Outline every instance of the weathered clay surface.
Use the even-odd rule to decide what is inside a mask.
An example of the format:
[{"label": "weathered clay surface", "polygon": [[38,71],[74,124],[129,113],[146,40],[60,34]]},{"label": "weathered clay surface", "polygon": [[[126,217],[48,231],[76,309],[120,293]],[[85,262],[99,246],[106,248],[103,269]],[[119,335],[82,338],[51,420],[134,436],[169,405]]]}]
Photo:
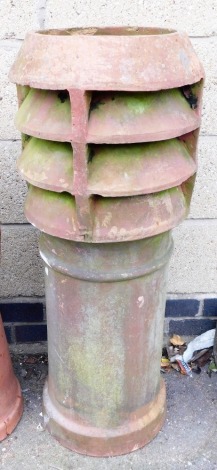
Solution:
[{"label": "weathered clay surface", "polygon": [[97,197],[91,200],[91,209],[92,223],[91,232],[84,235],[79,233],[76,209],[75,198],[69,194],[65,193],[60,194],[53,192],[44,190],[31,186],[28,193],[25,206],[25,213],[29,221],[43,232],[69,240],[100,242],[98,243],[141,239],[147,237],[170,230],[183,220],[188,214],[190,199],[184,194],[182,186],[177,187],[161,192],[148,195],[128,198],[107,198]]},{"label": "weathered clay surface", "polygon": [[[45,419],[49,430],[64,445],[79,452],[91,455],[117,455],[135,450],[149,442],[159,430],[163,423],[165,414],[165,391],[160,379],[160,367],[163,318],[162,312],[165,304],[165,271],[172,247],[170,232],[138,241],[118,244],[91,244],[70,242],[45,235],[41,236],[40,247],[41,255],[45,262],[48,322],[49,364],[49,378],[44,393],[44,403]],[[152,356],[152,365],[150,368],[150,356]]]},{"label": "weathered clay surface", "polygon": [[181,89],[173,89],[154,92],[120,93],[98,93],[93,101],[93,105],[94,109],[90,111],[90,115],[87,132],[87,141],[95,143],[120,143],[147,142],[167,139],[179,136],[187,133],[199,127],[200,123],[200,116],[197,110],[192,109],[183,95]]},{"label": "weathered clay surface", "polygon": [[165,390],[160,381],[159,365],[160,361],[165,300],[166,268],[172,246],[169,231],[185,218],[188,213],[197,167],[196,151],[201,114],[201,101],[204,73],[187,36],[170,30],[134,28],[91,28],[84,30],[54,30],[28,34],[11,72],[11,79],[17,83],[19,107],[15,123],[23,134],[23,153],[18,164],[20,171],[30,184],[25,209],[28,220],[45,233],[41,238],[40,251],[45,264],[49,350],[49,376],[44,392],[44,408],[45,422],[51,433],[65,446],[84,454],[103,456],[110,456],[133,451],[144,445],[154,437],[162,425],[165,414]]},{"label": "weathered clay surface", "polygon": [[101,30],[96,28],[61,30],[51,30],[39,32],[28,33],[11,71],[10,76],[11,81],[23,85],[28,85],[35,88],[54,89],[62,90],[70,88],[78,88],[85,89],[149,91],[179,87],[199,81],[203,76],[203,70],[186,34],[174,31],[154,28],[132,28],[106,28]]},{"label": "weathered clay surface", "polygon": [[33,90],[35,89],[29,91],[17,114],[15,122],[17,128],[23,133],[37,137],[44,138],[56,141],[71,141],[71,114],[69,97],[64,99],[64,101],[59,98],[57,93],[51,91]]},{"label": "weathered clay surface", "polygon": [[70,144],[64,143],[46,141],[41,139],[31,138],[25,147],[21,156],[18,161],[18,167],[21,174],[29,183],[38,187],[58,192],[65,191],[71,192],[73,188],[73,153]]},{"label": "weathered clay surface", "polygon": [[154,143],[117,146],[97,146],[93,147],[94,156],[88,166],[88,189],[90,193],[109,197],[128,196],[153,193],[177,186],[182,183],[195,173],[196,169],[196,165],[186,147],[177,139],[175,139]]},{"label": "weathered clay surface", "polygon": [[[182,183],[195,173],[196,165],[184,143],[176,138],[158,143],[113,146],[91,146],[89,152],[92,157],[88,164],[88,193],[92,194],[111,197],[128,196],[153,193],[177,186]],[[18,162],[19,171],[28,182],[35,186],[57,192],[67,191],[73,195],[77,193],[73,183],[73,158],[71,145],[32,138],[27,144]]]},{"label": "weathered clay surface", "polygon": [[142,142],[162,140],[180,136],[198,128],[200,124],[199,109],[192,109],[182,93],[181,89],[176,89],[153,92],[123,93],[125,92],[101,93],[94,94],[90,105],[89,116],[86,126],[82,118],[81,123],[84,135],[77,132],[78,124],[76,120],[77,115],[82,117],[80,107],[76,110],[75,101],[77,97],[75,92],[71,97],[72,117],[71,115],[69,95],[67,92],[57,92],[31,89],[22,104],[16,116],[15,125],[20,131],[29,135],[45,139],[59,141],[76,141],[92,143],[105,143],[112,144]]},{"label": "weathered clay surface", "polygon": [[[152,194],[177,187],[189,180],[196,171],[196,147],[201,114],[201,98],[204,72],[186,35],[169,30],[146,28],[113,28],[101,29],[91,28],[84,30],[75,29],[58,31],[54,30],[28,34],[11,72],[11,79],[18,84],[19,108],[16,119],[17,128],[25,135],[23,153],[19,163],[21,174],[34,186],[48,191],[41,191],[31,188],[26,205],[26,217],[43,231],[64,238],[94,242],[126,240],[153,235],[172,228],[186,216],[187,211],[183,209],[183,204],[172,204],[167,213],[169,223],[165,223],[166,214],[163,209],[168,202],[161,202],[164,195],[145,197],[139,200],[139,207],[144,201],[143,216],[139,210],[140,224],[123,222],[123,215],[128,204],[124,197]],[[129,199],[129,211],[137,211],[138,201]],[[109,198],[124,198],[100,201],[97,195]],[[35,138],[26,145],[29,136]],[[53,194],[66,191],[62,196]],[[113,217],[118,220],[109,224]],[[44,215],[40,212],[43,204]],[[108,144],[104,148],[99,144]]]},{"label": "weathered clay surface", "polygon": [[23,403],[20,385],[13,371],[12,365],[10,357],[7,343],[5,335],[2,321],[0,316],[0,442],[4,439],[9,435],[10,435],[16,426],[22,415],[23,409]]}]

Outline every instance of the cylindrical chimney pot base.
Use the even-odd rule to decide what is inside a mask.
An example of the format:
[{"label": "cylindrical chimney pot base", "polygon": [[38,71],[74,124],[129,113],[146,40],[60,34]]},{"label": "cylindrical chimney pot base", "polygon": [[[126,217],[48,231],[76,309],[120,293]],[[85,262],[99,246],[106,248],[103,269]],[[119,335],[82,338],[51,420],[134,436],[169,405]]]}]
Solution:
[{"label": "cylindrical chimney pot base", "polygon": [[165,413],[165,388],[160,376],[160,363],[163,331],[166,285],[166,270],[172,247],[170,231],[160,235],[141,240],[121,243],[91,244],[67,241],[47,235],[41,235],[40,247],[41,255],[45,262],[48,333],[49,371],[48,381],[45,387],[43,400],[45,423],[49,431],[65,446],[80,453],[95,456],[111,456],[123,454],[133,451],[145,445],[157,434],[163,424]]}]

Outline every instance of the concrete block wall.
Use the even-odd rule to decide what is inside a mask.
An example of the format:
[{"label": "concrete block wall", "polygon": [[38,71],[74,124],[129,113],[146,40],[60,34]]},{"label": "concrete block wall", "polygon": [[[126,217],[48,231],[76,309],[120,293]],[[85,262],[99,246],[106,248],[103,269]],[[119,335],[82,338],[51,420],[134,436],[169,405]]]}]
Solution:
[{"label": "concrete block wall", "polygon": [[12,342],[44,340],[46,336],[46,329],[44,307],[44,290],[43,267],[38,252],[37,240],[38,232],[28,224],[23,213],[23,203],[27,189],[16,170],[16,160],[21,148],[20,137],[13,124],[17,103],[15,87],[8,80],[8,71],[19,49],[27,31],[33,29],[116,25],[169,27],[186,31],[205,68],[206,76],[203,111],[203,121],[199,143],[199,169],[189,218],[181,226],[174,230],[175,249],[170,266],[168,288],[168,299],[165,324],[165,333],[197,334],[214,326],[217,318],[217,156],[217,62],[216,58],[217,42],[217,7],[216,0],[155,0],[138,0],[134,2],[130,0],[76,0],[72,1],[44,0],[1,0],[0,61],[0,145],[1,237],[0,308],[4,318],[8,339]]}]

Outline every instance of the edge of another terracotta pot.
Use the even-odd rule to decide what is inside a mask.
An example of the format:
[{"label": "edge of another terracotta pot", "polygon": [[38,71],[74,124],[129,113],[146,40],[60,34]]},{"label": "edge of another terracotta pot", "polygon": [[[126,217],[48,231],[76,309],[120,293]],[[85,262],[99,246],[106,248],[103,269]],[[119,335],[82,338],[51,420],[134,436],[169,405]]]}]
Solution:
[{"label": "edge of another terracotta pot", "polygon": [[23,401],[20,384],[19,383],[17,379],[16,378],[17,386],[17,390],[15,398],[13,404],[10,408],[6,410],[6,413],[2,416],[0,418],[0,442],[9,436],[13,431],[16,427],[20,420],[22,416],[23,410]]}]

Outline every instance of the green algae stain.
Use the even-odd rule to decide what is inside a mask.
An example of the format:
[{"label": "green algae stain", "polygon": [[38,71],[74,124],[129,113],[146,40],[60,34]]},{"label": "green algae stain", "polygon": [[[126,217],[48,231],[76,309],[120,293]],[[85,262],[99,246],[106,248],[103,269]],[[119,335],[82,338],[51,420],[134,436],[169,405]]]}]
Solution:
[{"label": "green algae stain", "polygon": [[29,193],[33,193],[31,194],[41,198],[41,203],[45,202],[47,204],[56,204],[58,208],[59,207],[68,207],[72,209],[75,209],[75,198],[73,197],[68,193],[67,192],[57,193],[53,191],[46,190],[38,188],[32,185],[29,185]]},{"label": "green algae stain", "polygon": [[60,360],[57,366],[57,377],[58,389],[61,395],[65,397],[65,398],[70,395],[71,387],[72,387],[72,383],[71,377],[68,370],[66,368],[65,364],[63,364]]},{"label": "green algae stain", "polygon": [[56,114],[57,119],[61,119],[65,122],[70,122],[71,120],[71,108],[69,99],[68,99],[63,103],[57,98],[55,102],[54,106],[51,111],[52,116],[55,116]]},{"label": "green algae stain", "polygon": [[22,169],[24,173],[27,172],[28,177],[34,177],[40,181],[43,171],[49,179],[49,173],[51,176],[56,175],[56,182],[58,183],[59,178],[68,178],[68,181],[72,180],[73,176],[73,167],[72,163],[73,159],[73,152],[70,144],[48,141],[32,137],[26,146],[24,151],[19,160]]},{"label": "green algae stain", "polygon": [[[118,420],[116,410],[121,404],[123,399],[122,395],[123,391],[122,376],[122,372],[120,369],[120,359],[122,356],[122,348],[117,334],[114,330],[112,325],[113,321],[111,318],[107,317],[105,321],[108,327],[108,331],[112,331],[112,335],[105,336],[106,324],[101,323],[98,318],[94,316],[94,310],[88,316],[85,326],[85,339],[78,338],[74,338],[68,352],[68,368],[72,370],[77,382],[77,394],[78,412],[85,413],[85,409],[93,417],[90,419],[95,421],[95,425],[104,427],[109,424],[115,425]],[[90,402],[92,409],[88,410]]]},{"label": "green algae stain", "polygon": [[102,358],[103,351],[102,350],[102,345],[98,344],[91,344],[87,351],[80,348],[80,344],[75,343],[70,347],[69,354],[71,361],[71,365],[76,375],[78,381],[88,390],[91,402],[95,410],[96,422],[97,425],[105,425],[105,421],[110,419],[111,416],[115,411],[121,400],[121,388],[120,383],[118,383],[113,363],[108,361],[103,361],[103,363],[99,364],[99,359]]},{"label": "green algae stain", "polygon": [[44,112],[46,109],[46,126],[50,123],[57,125],[61,124],[69,127],[70,131],[71,119],[71,107],[69,97],[63,102],[59,99],[57,93],[54,91],[50,91],[34,89],[30,89],[30,90],[20,107],[18,111],[15,119],[17,126],[31,123],[31,121],[37,118],[37,123],[38,127],[37,132],[41,131],[42,124],[40,121],[40,115],[43,122],[44,119]]},{"label": "green algae stain", "polygon": [[139,93],[136,95],[127,96],[125,101],[128,109],[134,114],[137,115],[143,114],[151,108],[153,104],[153,102],[155,98],[153,95],[144,93]]}]

